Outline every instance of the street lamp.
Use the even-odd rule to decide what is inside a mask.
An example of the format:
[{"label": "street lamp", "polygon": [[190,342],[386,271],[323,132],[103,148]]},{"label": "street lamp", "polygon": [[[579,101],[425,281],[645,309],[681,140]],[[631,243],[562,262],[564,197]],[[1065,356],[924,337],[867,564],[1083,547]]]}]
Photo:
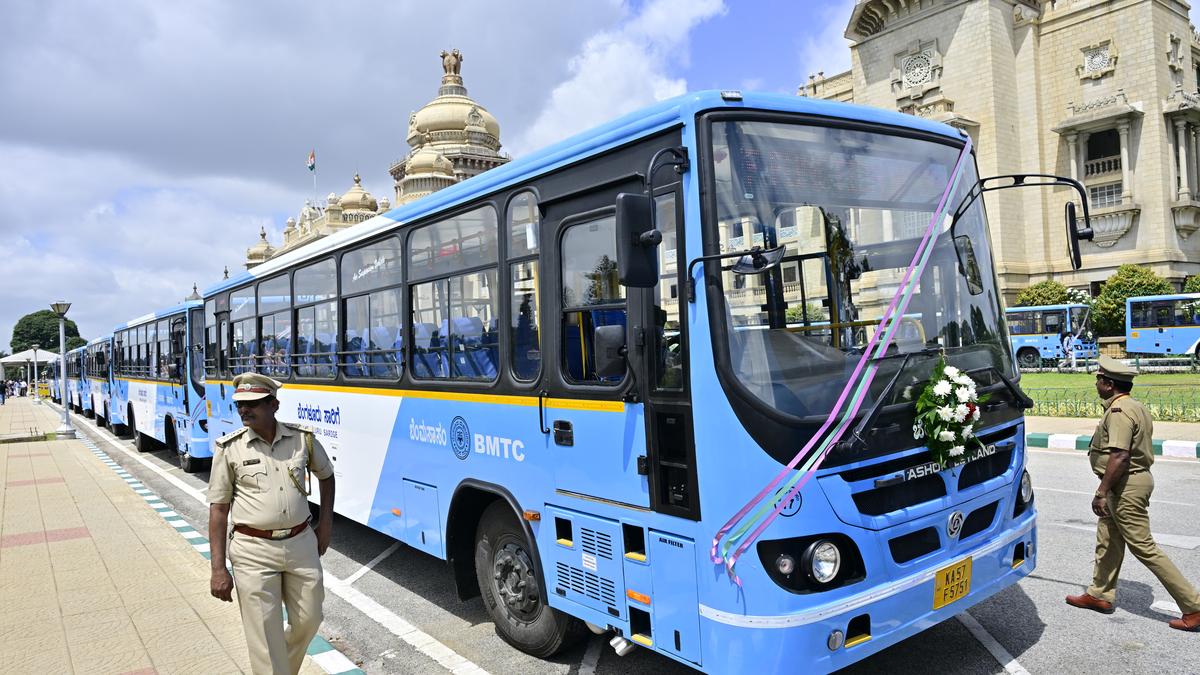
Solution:
[{"label": "street lamp", "polygon": [[[65,393],[66,370],[65,329],[65,315],[72,304],[64,301],[59,301],[51,304],[51,309],[59,318],[60,366],[60,392]],[[56,430],[57,438],[74,438],[76,434],[75,429],[71,426],[68,400],[66,396],[62,396],[61,400],[62,404],[63,418],[62,425]]]},{"label": "street lamp", "polygon": [[33,382],[34,392],[33,403],[40,406],[41,402],[38,386],[38,369],[39,365],[37,352],[41,345],[34,343],[32,347],[34,354],[34,358],[33,365],[34,369],[33,376]]}]

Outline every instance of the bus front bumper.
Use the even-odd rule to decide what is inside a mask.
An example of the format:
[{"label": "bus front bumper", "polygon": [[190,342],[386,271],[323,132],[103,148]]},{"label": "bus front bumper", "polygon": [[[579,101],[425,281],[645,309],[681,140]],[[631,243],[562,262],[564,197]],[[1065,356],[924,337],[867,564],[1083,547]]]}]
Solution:
[{"label": "bus front bumper", "polygon": [[[962,554],[852,596],[790,614],[763,616],[737,614],[700,605],[704,646],[722,645],[726,648],[706,649],[702,668],[707,673],[731,673],[743,671],[751,662],[759,672],[830,672],[846,666],[916,634],[962,612],[1030,574],[1036,566],[1036,509],[1031,509],[1016,521],[1009,532]],[[933,609],[937,573],[968,558],[972,558],[970,593],[938,609]],[[1024,558],[1013,560],[1019,544],[1023,544]],[[865,632],[856,628],[865,625],[869,628]],[[858,617],[854,630],[849,626]]]}]

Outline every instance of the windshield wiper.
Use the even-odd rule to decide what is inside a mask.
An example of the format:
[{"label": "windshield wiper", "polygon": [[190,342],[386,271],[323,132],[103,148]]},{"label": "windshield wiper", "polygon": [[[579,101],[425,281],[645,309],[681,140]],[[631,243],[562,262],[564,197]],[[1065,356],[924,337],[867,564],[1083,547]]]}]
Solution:
[{"label": "windshield wiper", "polygon": [[872,360],[878,362],[903,356],[903,360],[896,372],[880,392],[871,408],[850,434],[852,438],[838,442],[838,450],[845,452],[851,451],[858,447],[867,445],[862,433],[874,422],[883,404],[903,373],[910,359],[915,356],[925,356],[940,353],[941,348],[924,348],[924,349],[903,354],[895,354],[878,357]]},{"label": "windshield wiper", "polygon": [[[942,347],[925,347],[918,350],[907,352],[898,352],[873,358],[872,361],[877,362],[903,357],[907,358],[913,356],[923,356],[936,354],[941,351]],[[906,363],[901,363],[901,369],[902,371]]]},{"label": "windshield wiper", "polygon": [[978,370],[989,370],[995,373],[1012,394],[1019,408],[1023,410],[1031,409],[1035,407],[1035,402],[1002,372],[1000,369],[993,365],[990,365],[970,372],[978,372]]}]

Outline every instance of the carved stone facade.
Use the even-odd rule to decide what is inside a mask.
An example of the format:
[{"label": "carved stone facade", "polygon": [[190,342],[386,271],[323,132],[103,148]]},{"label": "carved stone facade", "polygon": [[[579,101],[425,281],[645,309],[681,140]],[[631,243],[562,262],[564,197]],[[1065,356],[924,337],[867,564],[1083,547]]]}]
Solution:
[{"label": "carved stone facade", "polygon": [[1038,172],[1072,176],[1085,184],[1096,240],[1083,243],[1083,270],[1071,271],[1066,255],[1064,204],[1076,194],[1068,189],[1023,189],[986,195],[998,272],[1007,300],[1032,283],[1053,278],[1072,287],[1087,288],[1107,279],[1121,263],[1143,263],[1178,286],[1200,266],[1200,196],[1200,39],[1189,24],[1187,3],[1174,0],[858,0],[844,33],[851,42],[852,70],[831,77],[811,76],[798,94],[888,108],[942,121],[964,130],[975,141],[980,175]]}]

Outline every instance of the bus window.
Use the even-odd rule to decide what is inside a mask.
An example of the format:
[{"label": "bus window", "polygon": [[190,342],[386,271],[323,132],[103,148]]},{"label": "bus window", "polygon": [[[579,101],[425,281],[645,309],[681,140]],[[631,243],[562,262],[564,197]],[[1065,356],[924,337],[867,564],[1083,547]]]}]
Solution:
[{"label": "bus window", "polygon": [[1156,326],[1163,327],[1174,326],[1174,320],[1171,305],[1168,303],[1166,304],[1156,304],[1154,307],[1154,317]]},{"label": "bus window", "polygon": [[336,301],[337,281],[336,266],[334,259],[327,259],[307,266],[296,271],[293,281],[295,302],[297,306],[295,347],[293,351],[296,355],[294,362],[299,376],[329,378],[335,375],[335,356],[338,327],[338,305]]},{"label": "bus window", "polygon": [[[403,340],[400,304],[403,260],[401,243],[398,237],[389,238],[348,252],[342,256],[341,277],[346,323],[342,343],[343,357],[341,361],[345,375],[352,377],[368,377],[398,380],[403,360]],[[387,290],[375,291],[384,287],[392,287]]]},{"label": "bus window", "polygon": [[1065,313],[1061,311],[1049,311],[1044,313],[1042,318],[1043,324],[1043,328],[1042,332],[1052,334],[1060,334],[1064,332]]},{"label": "bus window", "polygon": [[232,326],[232,334],[231,356],[229,360],[233,374],[255,371],[255,359],[257,348],[255,319],[250,318],[234,322]]},{"label": "bus window", "polygon": [[230,300],[230,320],[235,320],[256,316],[255,300],[256,301],[255,289],[252,287],[247,287],[231,293]]},{"label": "bus window", "polygon": [[216,378],[219,371],[219,350],[217,336],[217,323],[215,311],[215,299],[210,299],[204,303],[204,321],[203,325],[204,337],[204,371],[207,376]]},{"label": "bus window", "polygon": [[415,286],[413,292],[414,342],[414,374],[419,377],[444,378],[467,380],[493,380],[498,372],[498,345],[496,337],[496,300],[492,290],[496,283],[496,271],[492,269],[452,277]]},{"label": "bus window", "polygon": [[168,320],[162,320],[157,323],[155,345],[156,343],[155,360],[155,378],[162,380],[166,380],[170,379],[168,366],[171,351],[170,344],[171,333]]},{"label": "bus window", "polygon": [[415,279],[452,273],[465,269],[497,263],[497,216],[494,207],[488,205],[420,228],[414,231],[409,241],[410,251],[410,277]]},{"label": "bus window", "polygon": [[655,200],[656,212],[655,224],[662,234],[662,241],[658,248],[660,280],[655,288],[654,313],[653,350],[656,385],[659,389],[678,390],[683,388],[683,349],[680,319],[678,284],[679,265],[678,261],[679,245],[675,193],[659,195]]},{"label": "bus window", "polygon": [[511,286],[510,303],[510,359],[512,372],[515,379],[521,381],[534,381],[541,370],[538,305],[539,279],[539,264],[538,260],[540,215],[533,192],[523,192],[509,201],[508,214],[510,281]]},{"label": "bus window", "polygon": [[287,378],[290,373],[290,362],[289,347],[291,339],[291,322],[290,311],[281,311],[261,318],[260,338],[258,352],[258,371],[274,377]]},{"label": "bus window", "polygon": [[619,282],[616,260],[615,217],[608,217],[572,225],[564,233],[561,246],[562,301],[562,348],[564,373],[569,382],[617,384],[624,374],[602,379],[595,372],[593,337],[596,326],[626,324],[625,292]]}]

